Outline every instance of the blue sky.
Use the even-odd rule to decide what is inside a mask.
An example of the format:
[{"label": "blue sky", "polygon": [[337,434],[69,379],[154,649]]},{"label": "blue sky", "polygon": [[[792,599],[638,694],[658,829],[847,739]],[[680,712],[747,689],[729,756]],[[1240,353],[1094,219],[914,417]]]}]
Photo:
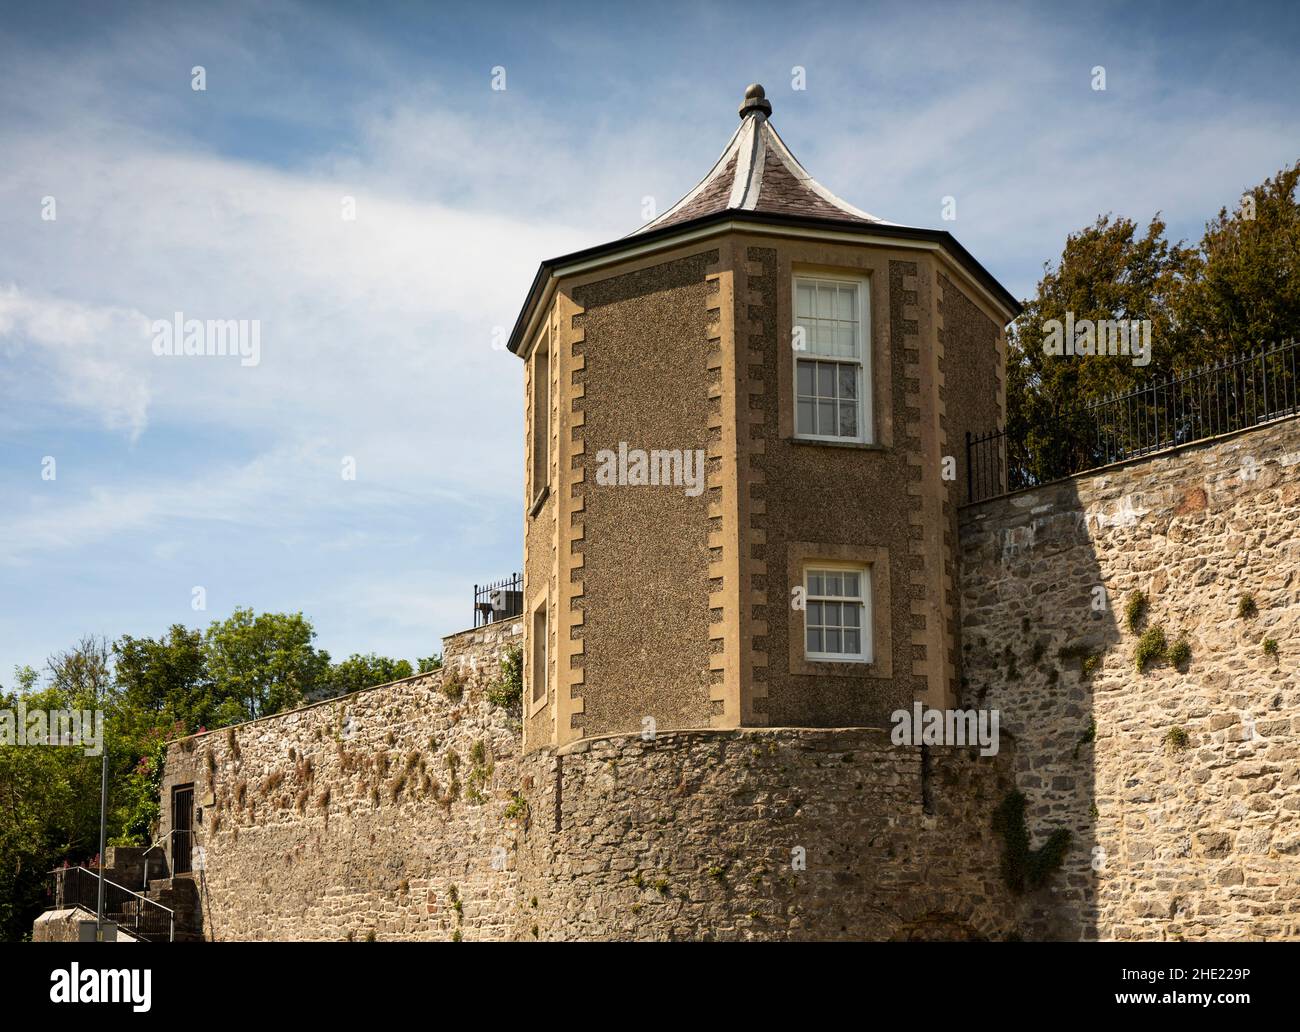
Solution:
[{"label": "blue sky", "polygon": [[[520,363],[492,346],[494,329],[511,325],[539,260],[622,235],[640,224],[646,195],[663,211],[706,172],[732,131],[745,84],[764,82],[783,138],[820,181],[850,202],[891,221],[949,229],[1016,295],[1025,296],[1069,233],[1108,211],[1144,220],[1162,210],[1174,237],[1197,238],[1211,213],[1300,155],[1300,10],[1294,5],[1161,5],[687,4],[361,4],[5,4],[0,22],[0,679],[87,634],[157,635],[174,621],[200,627],[240,606],[306,612],[333,656],[369,650],[414,660],[470,621],[471,585],[520,568],[523,472]],[[179,311],[191,318],[260,320],[261,362],[153,355],[149,323]],[[956,198],[957,221],[940,221],[943,197]],[[1093,66],[1106,67],[1106,92],[1091,89]],[[194,65],[206,69],[206,91],[190,88]],[[356,198],[356,221],[341,218],[342,197]],[[493,67],[506,68],[506,90],[491,90]],[[806,90],[791,89],[793,67],[806,68]],[[190,607],[195,586],[206,589],[206,611]],[[56,480],[41,479],[44,457],[56,459]],[[344,456],[356,460],[356,480],[341,477]],[[55,198],[55,220],[41,219],[44,197]]]}]

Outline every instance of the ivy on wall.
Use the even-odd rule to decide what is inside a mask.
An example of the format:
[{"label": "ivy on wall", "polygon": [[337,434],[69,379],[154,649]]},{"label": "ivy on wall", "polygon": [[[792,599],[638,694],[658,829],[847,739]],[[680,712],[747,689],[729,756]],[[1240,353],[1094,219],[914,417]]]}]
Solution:
[{"label": "ivy on wall", "polygon": [[1030,838],[1025,819],[1026,797],[1017,790],[1011,790],[993,814],[993,829],[1003,837],[1002,875],[1008,887],[1017,893],[1040,888],[1062,864],[1071,840],[1069,829],[1058,829],[1052,832],[1047,841],[1036,850],[1030,849]]}]

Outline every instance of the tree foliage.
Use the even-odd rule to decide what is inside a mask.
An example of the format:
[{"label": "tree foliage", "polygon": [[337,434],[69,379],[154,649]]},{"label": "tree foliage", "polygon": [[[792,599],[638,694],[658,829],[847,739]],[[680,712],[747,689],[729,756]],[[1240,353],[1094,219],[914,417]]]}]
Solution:
[{"label": "tree foliage", "polygon": [[313,700],[341,696],[370,687],[412,676],[416,672],[408,661],[379,656],[372,652],[365,655],[354,653],[346,659],[332,665],[321,688],[311,696]]},{"label": "tree foliage", "polygon": [[217,722],[223,724],[253,719],[299,705],[306,696],[325,684],[329,673],[329,654],[313,647],[314,629],[302,614],[266,613],[255,615],[251,609],[240,608],[224,621],[213,622],[204,636],[204,652],[208,672],[214,683],[218,703]]},{"label": "tree foliage", "polygon": [[[89,710],[103,712],[110,785],[107,831],[109,845],[147,845],[156,833],[159,815],[159,792],[168,743],[181,736],[279,712],[319,693],[340,694],[411,675],[412,664],[369,653],[332,665],[328,653],[315,647],[313,625],[300,613],[261,613],[239,608],[227,619],[213,622],[205,631],[174,625],[157,638],[123,635],[112,643],[90,636],[48,658],[41,672],[29,666],[18,668],[8,690],[0,684],[0,708],[16,715],[21,700],[27,711]],[[13,940],[30,934],[32,920],[48,902],[48,872],[64,863],[93,863],[98,850],[101,760],[79,748],[0,744],[0,939]]]},{"label": "tree foliage", "polygon": [[[1069,235],[1058,261],[1044,265],[1043,276],[1008,333],[1007,428],[1012,442],[1023,443],[1028,473],[1049,478],[1055,470],[1086,467],[1091,424],[1081,410],[1084,405],[1262,347],[1295,339],[1300,321],[1300,207],[1296,195],[1300,161],[1247,192],[1238,208],[1219,210],[1196,247],[1166,240],[1166,225],[1157,213],[1144,227],[1127,218],[1104,214],[1091,225]],[[1149,365],[1136,365],[1127,357],[1058,357],[1043,353],[1049,319],[1064,321],[1068,311],[1075,320],[1150,320],[1152,351]]]}]

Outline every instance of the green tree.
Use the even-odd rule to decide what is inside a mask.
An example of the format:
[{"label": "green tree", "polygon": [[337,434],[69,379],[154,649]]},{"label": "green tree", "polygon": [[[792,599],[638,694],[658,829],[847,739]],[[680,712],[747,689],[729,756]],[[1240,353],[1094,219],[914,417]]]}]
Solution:
[{"label": "green tree", "polygon": [[84,636],[73,648],[57,653],[48,658],[46,666],[50,689],[57,691],[66,708],[94,708],[103,706],[108,700],[113,687],[113,672],[110,647],[105,639],[92,636]]},{"label": "green tree", "polygon": [[[100,760],[79,748],[0,744],[0,937],[12,941],[30,934],[32,920],[46,904],[49,871],[67,857],[81,862],[90,859],[98,850]],[[28,711],[95,707],[95,692],[102,689],[106,697],[112,682],[102,678],[104,649],[93,645],[85,654],[75,648],[51,658],[50,669],[58,671],[60,680],[41,687],[39,676],[30,666],[16,669],[15,690],[0,690],[0,707],[16,717],[20,699]],[[114,755],[110,755],[110,771],[117,770]]]},{"label": "green tree", "polygon": [[354,653],[345,660],[334,664],[330,667],[326,684],[314,695],[313,699],[332,698],[370,687],[409,677],[415,672],[408,661],[379,656],[372,652],[365,655]]},{"label": "green tree", "polygon": [[208,670],[202,632],[176,624],[163,636],[157,639],[124,635],[113,644],[117,682],[123,693],[123,707],[139,716],[143,723],[139,730],[154,726],[180,724],[183,734],[214,726],[218,703],[213,682]]},{"label": "green tree", "polygon": [[1300,326],[1300,202],[1296,201],[1300,167],[1300,160],[1244,194],[1241,204],[1230,213],[1225,207],[1207,225],[1179,305],[1185,340],[1185,361],[1198,364],[1294,339]]},{"label": "green tree", "polygon": [[214,621],[204,636],[204,652],[218,702],[214,716],[214,727],[264,716],[298,705],[309,694],[328,683],[329,653],[314,648],[315,631],[301,613],[265,613],[255,616],[251,608],[239,608],[225,621]]},{"label": "green tree", "polygon": [[[1057,265],[1046,265],[1035,296],[1027,301],[1008,334],[1007,425],[1012,440],[1025,442],[1030,473],[1041,479],[1051,479],[1059,470],[1084,466],[1091,462],[1092,426],[1079,407],[1167,373],[1177,353],[1178,328],[1174,312],[1175,301],[1189,258],[1189,251],[1164,239],[1165,225],[1157,216],[1142,232],[1132,220],[1102,216],[1091,226],[1069,236]],[[1147,366],[1134,366],[1129,359],[1048,355],[1043,349],[1049,320],[1065,321],[1068,312],[1076,320],[1150,320],[1152,324],[1152,362]]]},{"label": "green tree", "polygon": [[[1024,449],[1014,459],[1038,479],[1050,479],[1104,458],[1091,444],[1099,427],[1082,411],[1084,405],[1265,346],[1294,340],[1300,320],[1300,205],[1297,201],[1300,162],[1295,162],[1250,191],[1231,213],[1222,207],[1195,248],[1166,241],[1164,222],[1157,215],[1142,232],[1132,220],[1107,216],[1068,237],[1059,261],[1044,266],[1044,275],[1008,334],[1007,427],[1010,444]],[[1153,361],[1143,368],[1121,358],[1049,356],[1042,350],[1048,320],[1064,320],[1067,311],[1077,320],[1151,320]]]}]

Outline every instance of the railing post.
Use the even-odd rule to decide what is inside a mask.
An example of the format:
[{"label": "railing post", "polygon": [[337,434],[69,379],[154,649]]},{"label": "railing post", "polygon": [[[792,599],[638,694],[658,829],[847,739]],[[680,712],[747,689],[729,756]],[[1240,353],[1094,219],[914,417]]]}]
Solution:
[{"label": "railing post", "polygon": [[968,502],[974,502],[973,472],[972,465],[972,434],[968,429],[965,434],[966,440],[966,466],[968,490]]}]

